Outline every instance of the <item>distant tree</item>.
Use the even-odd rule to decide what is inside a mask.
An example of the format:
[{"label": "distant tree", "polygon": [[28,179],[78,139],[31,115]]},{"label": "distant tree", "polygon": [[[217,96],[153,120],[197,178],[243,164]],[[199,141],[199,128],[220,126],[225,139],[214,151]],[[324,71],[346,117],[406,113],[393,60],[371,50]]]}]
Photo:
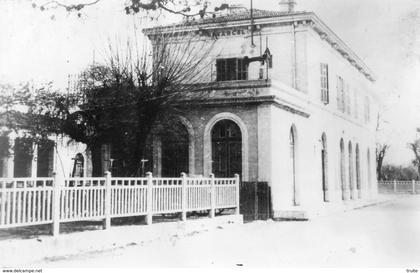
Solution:
[{"label": "distant tree", "polygon": [[420,177],[420,139],[418,139],[413,142],[408,144],[410,149],[411,149],[414,154],[414,158],[415,157],[412,162],[412,163],[417,169],[417,171]]},{"label": "distant tree", "polygon": [[71,107],[77,103],[78,99],[75,94],[66,94],[52,88],[52,83],[48,83],[37,87],[30,83],[25,83],[15,86],[4,84],[0,84],[0,135],[6,136],[13,131],[18,132],[21,138],[29,139],[33,142],[37,143],[46,140],[50,134],[62,134],[67,122],[66,117],[70,116]]},{"label": "distant tree", "polygon": [[377,136],[376,149],[375,153],[376,155],[376,172],[378,181],[383,179],[382,173],[382,169],[383,163],[386,153],[389,148],[386,137],[388,134],[383,131],[387,128],[384,126],[388,123],[387,122],[383,117],[381,113],[381,111],[378,111],[376,118],[376,132]]},{"label": "distant tree", "polygon": [[[152,134],[164,134],[164,130],[180,131],[176,128],[176,118],[185,108],[187,102],[179,103],[191,92],[198,93],[207,62],[208,51],[212,48],[212,43],[205,43],[198,41],[197,37],[185,36],[181,38],[163,35],[156,38],[152,56],[148,51],[138,49],[129,43],[122,50],[111,46],[106,62],[89,66],[81,75],[75,92],[54,91],[51,84],[36,88],[28,84],[20,86],[19,88],[5,87],[7,92],[0,92],[0,118],[2,115],[6,127],[10,130],[25,132],[27,136],[38,142],[52,134],[66,135],[73,140],[87,144],[90,149],[94,149],[104,144],[112,145],[121,176],[132,176],[139,175],[140,162],[146,153],[148,140]],[[182,43],[176,42],[172,39],[183,39]]]},{"label": "distant tree", "polygon": [[383,177],[382,175],[383,180],[387,180],[388,181],[392,180],[407,181],[415,179],[418,179],[417,169],[412,166],[407,166],[403,167],[403,166],[388,165],[384,165],[382,171]]},{"label": "distant tree", "polygon": [[385,157],[387,151],[389,147],[389,145],[385,144],[381,144],[377,143],[376,146],[376,166],[377,178],[378,180],[382,180],[383,178],[382,173],[382,169],[383,161]]}]

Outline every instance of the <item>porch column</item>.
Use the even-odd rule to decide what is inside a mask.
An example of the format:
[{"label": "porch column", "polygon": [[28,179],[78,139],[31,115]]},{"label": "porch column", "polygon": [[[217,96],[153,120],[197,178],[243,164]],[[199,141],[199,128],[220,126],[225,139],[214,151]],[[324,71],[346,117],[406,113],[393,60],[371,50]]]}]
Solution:
[{"label": "porch column", "polygon": [[[92,163],[92,152],[89,148],[88,150],[87,148],[85,156],[85,161],[84,176],[87,177],[92,177],[93,168]],[[56,158],[56,155],[55,156]]]},{"label": "porch column", "polygon": [[31,177],[37,177],[37,170],[38,152],[38,146],[37,144],[33,144],[33,152],[31,164]]}]

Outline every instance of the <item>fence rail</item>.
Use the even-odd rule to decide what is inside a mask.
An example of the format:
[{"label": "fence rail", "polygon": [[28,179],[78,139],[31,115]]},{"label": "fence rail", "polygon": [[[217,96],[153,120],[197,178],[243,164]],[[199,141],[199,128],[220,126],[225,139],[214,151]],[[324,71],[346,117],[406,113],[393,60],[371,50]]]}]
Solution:
[{"label": "fence rail", "polygon": [[410,180],[412,181],[403,181],[394,180],[390,181],[379,181],[378,184],[378,191],[381,193],[410,193],[415,194],[420,193],[420,181]]},{"label": "fence rail", "polygon": [[234,208],[239,215],[239,176],[237,175],[233,178],[216,178],[212,175],[208,178],[189,178],[184,174],[179,178],[157,178],[148,173],[147,177],[133,178],[112,177],[108,172],[105,177],[93,178],[80,178],[60,179],[56,177],[48,178],[26,178],[0,179],[0,229],[5,228],[45,224],[53,224],[53,234],[58,236],[60,223],[90,220],[104,220],[105,229],[110,226],[110,219],[114,217],[145,216],[148,224],[152,224],[152,216],[157,214],[176,213],[181,213],[182,220],[186,220],[186,213],[192,211],[200,211],[209,210],[213,218],[217,209]]}]

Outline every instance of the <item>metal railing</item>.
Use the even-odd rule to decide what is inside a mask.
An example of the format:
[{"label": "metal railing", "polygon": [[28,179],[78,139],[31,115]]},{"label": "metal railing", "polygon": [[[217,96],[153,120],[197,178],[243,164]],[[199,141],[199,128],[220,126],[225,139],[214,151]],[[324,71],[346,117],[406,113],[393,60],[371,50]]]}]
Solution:
[{"label": "metal railing", "polygon": [[410,193],[415,194],[420,191],[420,181],[410,180],[412,181],[405,181],[393,180],[391,181],[378,181],[378,191],[381,193]]}]

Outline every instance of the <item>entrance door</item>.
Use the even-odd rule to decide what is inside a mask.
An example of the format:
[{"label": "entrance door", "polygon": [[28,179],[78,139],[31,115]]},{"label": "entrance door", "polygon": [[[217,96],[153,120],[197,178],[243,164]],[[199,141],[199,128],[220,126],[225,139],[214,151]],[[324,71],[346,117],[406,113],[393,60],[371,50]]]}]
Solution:
[{"label": "entrance door", "polygon": [[167,129],[164,134],[161,135],[162,147],[162,157],[161,161],[162,165],[162,177],[179,177],[182,172],[187,173],[189,172],[189,138],[188,131],[182,123],[178,122]]},{"label": "entrance door", "polygon": [[231,120],[223,120],[216,123],[213,128],[211,133],[212,139],[212,171],[216,177],[232,177],[236,174],[242,175],[242,138],[239,126]]}]

